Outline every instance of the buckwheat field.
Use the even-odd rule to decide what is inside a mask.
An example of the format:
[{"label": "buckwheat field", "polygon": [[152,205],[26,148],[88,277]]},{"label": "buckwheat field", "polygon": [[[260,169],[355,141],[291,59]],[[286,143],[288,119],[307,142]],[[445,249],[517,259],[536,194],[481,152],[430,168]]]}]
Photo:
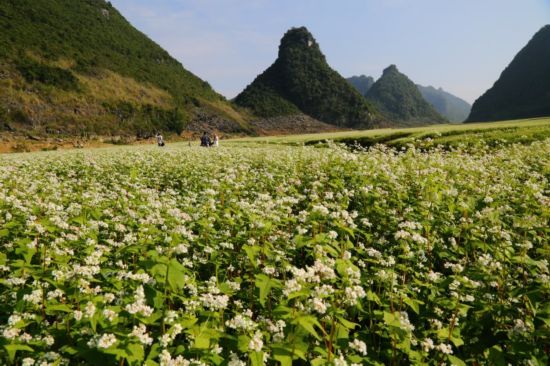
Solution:
[{"label": "buckwheat field", "polygon": [[526,145],[519,144],[443,149],[390,148],[379,146],[364,151],[330,145],[321,148],[296,146],[223,146],[216,150],[174,145],[166,149],[135,147],[0,156],[0,365],[256,365],[548,365],[550,350],[549,217],[550,139]]}]

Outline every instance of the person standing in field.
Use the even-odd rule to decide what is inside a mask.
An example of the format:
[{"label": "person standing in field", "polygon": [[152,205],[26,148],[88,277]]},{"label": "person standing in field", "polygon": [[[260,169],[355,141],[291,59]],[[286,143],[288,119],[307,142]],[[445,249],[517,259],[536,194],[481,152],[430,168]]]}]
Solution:
[{"label": "person standing in field", "polygon": [[207,132],[204,132],[200,140],[201,142],[200,146],[205,147],[209,147],[211,145],[211,141],[209,136],[208,136]]},{"label": "person standing in field", "polygon": [[158,146],[160,147],[164,147],[165,145],[165,143],[163,137],[160,133],[157,133],[156,137]]},{"label": "person standing in field", "polygon": [[218,147],[219,145],[219,138],[217,134],[214,134],[213,145],[214,147]]}]

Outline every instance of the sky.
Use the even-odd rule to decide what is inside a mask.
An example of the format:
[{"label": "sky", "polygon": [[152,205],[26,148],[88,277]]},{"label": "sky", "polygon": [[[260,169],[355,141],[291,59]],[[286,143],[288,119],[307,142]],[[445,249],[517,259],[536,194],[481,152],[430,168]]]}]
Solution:
[{"label": "sky", "polygon": [[392,64],[418,84],[441,87],[471,103],[492,86],[503,70],[541,27],[550,23],[550,0],[153,0],[111,0],[112,4],[136,27],[165,49],[191,72],[210,83],[216,91],[230,99],[234,97],[276,60],[280,38],[291,27],[306,26],[317,40],[330,66],[345,77],[363,74],[379,78],[384,68]]}]

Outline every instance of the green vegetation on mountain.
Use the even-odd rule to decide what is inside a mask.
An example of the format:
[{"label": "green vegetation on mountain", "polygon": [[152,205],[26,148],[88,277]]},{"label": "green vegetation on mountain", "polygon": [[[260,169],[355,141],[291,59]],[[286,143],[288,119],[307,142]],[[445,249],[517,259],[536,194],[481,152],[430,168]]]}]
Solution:
[{"label": "green vegetation on mountain", "polygon": [[[431,86],[426,87],[417,84],[416,85],[424,99],[442,116],[452,122],[463,122],[468,116],[471,109],[471,105],[465,101],[445,91],[441,88],[437,89]],[[366,95],[375,82],[374,78],[370,76],[361,75],[359,76],[353,76],[346,79],[349,83],[357,89],[362,95]]]},{"label": "green vegetation on mountain", "polygon": [[374,84],[375,82],[374,78],[370,76],[361,75],[359,76],[353,76],[349,78],[346,79],[349,83],[357,89],[362,95],[366,95],[366,94]]},{"label": "green vegetation on mountain", "polygon": [[462,122],[466,120],[471,110],[471,105],[465,101],[445,91],[441,88],[437,89],[431,86],[416,85],[425,100],[434,107],[435,110],[450,121],[453,122]]},{"label": "green vegetation on mountain", "polygon": [[149,134],[157,130],[180,132],[191,121],[198,110],[235,120],[242,125],[245,121],[222,96],[218,95],[209,85],[188,71],[162,48],[136,29],[108,2],[101,0],[5,0],[0,3],[0,126],[63,133],[94,133],[99,134],[124,133]]},{"label": "green vegetation on mountain", "polygon": [[519,52],[510,64],[502,73],[500,77],[491,88],[474,103],[468,122],[479,122],[509,119],[514,119],[550,116],[550,25],[547,25],[537,32],[527,45]]},{"label": "green vegetation on mountain", "polygon": [[395,124],[404,125],[432,124],[445,122],[445,119],[438,113],[433,108],[422,96],[414,83],[405,75],[399,72],[394,64],[385,69],[382,76],[370,89],[365,97],[387,118]]},{"label": "green vegetation on mountain", "polygon": [[366,128],[373,128],[379,123],[378,116],[372,106],[340,75],[329,66],[316,41],[305,27],[290,29],[284,36],[281,41],[278,58],[273,64],[253,81],[235,100],[238,105],[248,108],[258,115],[265,117],[270,117],[296,114],[301,112],[324,122],[343,127]]}]

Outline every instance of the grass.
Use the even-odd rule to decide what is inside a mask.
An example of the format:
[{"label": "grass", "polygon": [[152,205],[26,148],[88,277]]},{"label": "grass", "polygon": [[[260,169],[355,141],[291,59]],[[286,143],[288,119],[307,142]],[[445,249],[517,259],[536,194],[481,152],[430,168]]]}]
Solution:
[{"label": "grass", "polygon": [[391,128],[371,130],[358,130],[329,133],[280,136],[239,138],[230,140],[229,144],[274,144],[307,145],[322,143],[329,141],[340,142],[350,145],[357,144],[368,147],[377,144],[385,144],[390,146],[399,147],[411,143],[424,146],[441,144],[445,146],[454,146],[460,144],[475,144],[481,140],[490,144],[494,142],[517,142],[526,143],[550,137],[550,118],[541,118],[537,119],[506,121],[488,123],[466,124],[447,124],[410,128],[401,128],[397,129]]}]

